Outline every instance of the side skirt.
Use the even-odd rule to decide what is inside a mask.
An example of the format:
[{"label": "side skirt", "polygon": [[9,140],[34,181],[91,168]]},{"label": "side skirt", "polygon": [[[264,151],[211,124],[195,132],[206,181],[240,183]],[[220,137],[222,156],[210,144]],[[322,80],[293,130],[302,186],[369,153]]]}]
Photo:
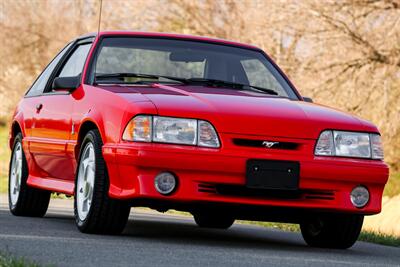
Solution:
[{"label": "side skirt", "polygon": [[29,175],[27,182],[29,186],[55,192],[69,195],[73,195],[74,193],[74,181],[72,180],[63,180],[51,178],[45,178]]}]

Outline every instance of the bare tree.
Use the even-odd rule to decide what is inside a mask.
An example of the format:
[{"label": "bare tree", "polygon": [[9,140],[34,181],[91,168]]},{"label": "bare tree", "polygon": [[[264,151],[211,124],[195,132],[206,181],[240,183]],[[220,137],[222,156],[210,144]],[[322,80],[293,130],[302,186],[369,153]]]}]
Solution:
[{"label": "bare tree", "polygon": [[296,3],[297,9],[293,16],[304,22],[296,24],[298,30],[304,33],[303,42],[309,44],[307,55],[304,59],[307,72],[295,76],[296,80],[305,85],[302,89],[322,103],[335,106],[373,121],[383,133],[386,157],[393,166],[398,165],[400,158],[400,66],[400,1],[372,1],[368,0],[346,1],[327,1],[323,4],[319,1],[304,1],[301,6]]},{"label": "bare tree", "polygon": [[[313,97],[317,103],[335,106],[376,123],[383,134],[386,158],[393,167],[400,168],[400,0],[301,0],[203,0],[199,1],[185,0],[103,0],[101,30],[116,29],[174,32],[209,36],[256,44],[266,50],[291,78],[303,94]],[[71,39],[84,33],[97,31],[100,0],[76,0],[72,1],[50,0],[19,0],[17,1],[0,1],[0,64],[0,121],[10,117],[10,112],[16,101],[55,54]]]},{"label": "bare tree", "polygon": [[[76,0],[72,1],[52,0],[18,0],[16,1],[0,1],[0,38],[1,42],[0,57],[1,62],[0,77],[0,121],[5,121],[11,117],[11,112],[17,100],[28,88],[43,69],[62,47],[77,36],[98,30],[98,24],[100,5],[100,0]],[[135,1],[113,0],[103,0],[103,9],[101,29],[146,29],[151,29],[145,25],[151,25],[151,18],[155,17],[153,13],[147,11],[152,9],[147,7],[155,2],[140,0]]]},{"label": "bare tree", "polygon": [[205,35],[254,43],[267,51],[289,75],[303,94],[311,96],[319,103],[334,106],[373,121],[383,133],[386,157],[390,164],[398,168],[400,159],[400,46],[400,1],[357,0],[349,1],[288,0],[274,1],[232,1],[228,0],[202,1],[172,0],[169,7],[170,11],[162,20],[167,22],[160,25],[163,30]]}]

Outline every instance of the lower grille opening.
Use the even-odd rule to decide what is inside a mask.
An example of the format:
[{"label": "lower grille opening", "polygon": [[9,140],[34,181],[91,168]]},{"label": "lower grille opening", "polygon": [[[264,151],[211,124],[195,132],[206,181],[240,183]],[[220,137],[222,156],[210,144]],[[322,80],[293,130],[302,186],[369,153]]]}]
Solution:
[{"label": "lower grille opening", "polygon": [[202,183],[198,185],[198,190],[199,192],[208,193],[217,193],[216,190],[215,185],[211,184],[208,184]]},{"label": "lower grille opening", "polygon": [[238,185],[215,184],[201,183],[198,186],[198,192],[215,194],[228,196],[245,197],[263,198],[270,199],[304,199],[327,200],[335,200],[335,192],[331,190],[299,190],[293,191],[279,190],[257,189],[247,188],[246,186]]},{"label": "lower grille opening", "polygon": [[292,191],[276,190],[256,189],[248,188],[244,186],[230,185],[216,185],[216,190],[218,194],[224,195],[244,197],[263,197],[267,198],[290,199],[298,199],[302,196],[300,191]]},{"label": "lower grille opening", "polygon": [[334,200],[335,198],[335,196],[334,191],[324,191],[317,190],[313,191],[306,191],[304,194],[304,198],[309,199],[313,199],[330,200]]}]

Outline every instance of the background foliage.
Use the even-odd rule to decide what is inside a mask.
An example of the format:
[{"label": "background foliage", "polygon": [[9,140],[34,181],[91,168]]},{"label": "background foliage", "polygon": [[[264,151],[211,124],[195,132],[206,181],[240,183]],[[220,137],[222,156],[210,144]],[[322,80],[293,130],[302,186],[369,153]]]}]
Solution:
[{"label": "background foliage", "polygon": [[[241,0],[204,0],[200,1],[182,0],[103,0],[103,7],[101,29],[120,29],[146,31],[161,31],[210,36],[255,44],[266,50],[290,77],[301,93],[314,98],[315,102],[335,107],[371,121],[378,126],[383,135],[386,160],[394,171],[398,171],[400,167],[400,0],[354,0],[350,1],[286,0]],[[5,124],[11,116],[13,107],[41,71],[60,49],[69,41],[75,37],[88,32],[98,31],[99,0],[0,0],[0,123]]]}]

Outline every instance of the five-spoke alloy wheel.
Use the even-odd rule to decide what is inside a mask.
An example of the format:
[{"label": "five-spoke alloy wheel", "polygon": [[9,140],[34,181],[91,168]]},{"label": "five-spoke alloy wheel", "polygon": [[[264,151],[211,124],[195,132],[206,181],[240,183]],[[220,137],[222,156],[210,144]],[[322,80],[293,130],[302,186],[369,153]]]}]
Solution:
[{"label": "five-spoke alloy wheel", "polygon": [[74,210],[76,223],[79,230],[86,233],[107,234],[118,234],[122,232],[127,222],[129,216],[130,208],[129,204],[121,200],[113,199],[108,196],[109,183],[106,165],[102,155],[102,140],[98,130],[90,130],[86,135],[82,141],[78,164],[78,168],[75,181],[75,191]]}]

